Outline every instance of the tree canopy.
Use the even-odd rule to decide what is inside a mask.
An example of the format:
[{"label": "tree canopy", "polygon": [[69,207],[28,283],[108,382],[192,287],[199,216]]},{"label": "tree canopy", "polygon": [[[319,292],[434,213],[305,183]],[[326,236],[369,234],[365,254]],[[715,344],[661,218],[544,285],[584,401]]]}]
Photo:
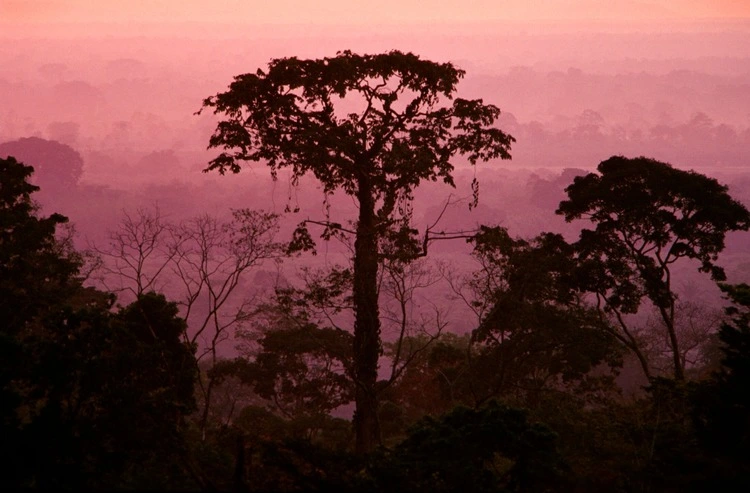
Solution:
[{"label": "tree canopy", "polygon": [[[558,211],[568,221],[584,218],[592,222],[595,229],[584,229],[576,245],[581,267],[579,273],[583,289],[597,294],[607,310],[616,314],[636,312],[644,298],[650,300],[658,310],[672,349],[675,378],[684,378],[684,363],[681,359],[675,327],[675,307],[676,295],[673,288],[672,265],[683,258],[699,262],[699,271],[709,273],[713,280],[724,281],[725,273],[716,262],[718,255],[724,248],[725,235],[730,231],[747,230],[750,225],[750,214],[744,206],[729,195],[726,186],[697,172],[679,170],[666,163],[643,157],[631,159],[615,156],[599,163],[598,172],[575,178],[574,182],[566,188],[568,199],[560,203]],[[637,350],[634,337],[624,328],[627,345]],[[648,365],[641,354],[641,362],[648,376]]]},{"label": "tree canopy", "polygon": [[[574,383],[591,383],[591,370],[598,365],[615,368],[621,365],[616,342],[610,333],[608,321],[601,318],[575,285],[576,263],[574,248],[559,235],[546,232],[529,241],[511,238],[506,229],[483,227],[472,241],[475,245],[474,257],[479,257],[484,268],[473,281],[483,287],[480,298],[474,302],[488,305],[477,328],[472,333],[472,340],[486,345],[478,360],[485,360],[491,374],[481,380],[486,383],[486,395],[510,394],[510,389],[524,389],[529,395],[526,402],[543,389]],[[488,281],[486,277],[496,277]]]},{"label": "tree canopy", "polygon": [[83,172],[83,160],[80,154],[68,145],[52,140],[48,140],[36,137],[27,137],[0,144],[0,158],[12,156],[34,167],[36,171],[33,182],[44,190],[54,190],[60,192],[68,191],[72,187],[76,186]]},{"label": "tree canopy", "polygon": [[40,188],[28,182],[35,169],[18,161],[13,156],[0,160],[0,313],[6,330],[18,332],[31,320],[69,294],[70,288],[76,285],[75,280],[80,264],[80,258],[71,250],[70,245],[58,241],[56,237],[57,226],[68,222],[67,218],[59,214],[42,217],[38,216],[38,208],[30,196]]}]

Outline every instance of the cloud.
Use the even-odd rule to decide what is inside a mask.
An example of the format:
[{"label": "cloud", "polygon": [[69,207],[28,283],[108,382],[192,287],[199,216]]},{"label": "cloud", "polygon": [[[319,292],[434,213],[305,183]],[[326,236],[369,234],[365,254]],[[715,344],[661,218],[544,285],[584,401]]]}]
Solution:
[{"label": "cloud", "polygon": [[746,0],[540,0],[444,0],[429,2],[422,0],[380,0],[376,2],[360,2],[349,0],[219,0],[212,2],[201,0],[0,0],[0,19],[5,22],[61,21],[66,22],[155,22],[208,21],[213,22],[287,24],[345,24],[439,22],[470,22],[499,20],[522,21],[575,21],[598,20],[635,22],[663,19],[692,19],[716,17],[750,17],[750,2]]},{"label": "cloud", "polygon": [[60,0],[2,0],[0,3],[0,18],[5,22],[25,22],[48,21],[56,20],[62,14],[66,11],[65,3]]}]

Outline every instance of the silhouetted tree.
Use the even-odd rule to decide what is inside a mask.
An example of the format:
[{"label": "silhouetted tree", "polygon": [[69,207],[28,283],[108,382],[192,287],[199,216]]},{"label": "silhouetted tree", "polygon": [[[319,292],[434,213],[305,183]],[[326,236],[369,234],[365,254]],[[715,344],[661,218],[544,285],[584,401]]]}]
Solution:
[{"label": "silhouetted tree", "polygon": [[77,278],[80,260],[68,246],[57,242],[56,231],[58,226],[67,222],[67,218],[58,214],[40,218],[36,205],[30,196],[40,188],[28,182],[34,169],[11,157],[0,159],[0,428],[3,436],[1,461],[7,472],[2,479],[9,484],[19,486],[28,476],[27,471],[35,466],[26,463],[32,446],[24,446],[29,437],[22,432],[24,421],[34,417],[25,414],[24,409],[31,411],[28,384],[39,370],[35,366],[34,341],[44,330],[42,321],[57,312],[80,287]]},{"label": "silhouetted tree", "polygon": [[[410,223],[412,193],[422,180],[442,180],[452,186],[453,156],[466,153],[470,162],[508,157],[512,137],[491,126],[501,111],[478,100],[455,99],[451,106],[440,105],[440,98],[451,98],[464,72],[447,63],[440,64],[396,51],[378,55],[357,55],[346,50],[331,58],[308,60],[289,58],[271,60],[268,70],[237,76],[228,91],[206,99],[203,105],[226,117],[210,140],[210,146],[226,150],[209,163],[208,170],[240,172],[242,161],[266,161],[274,177],[280,168],[290,167],[295,182],[309,171],[322,183],[325,194],[339,189],[355,198],[360,208],[355,230],[348,230],[354,237],[353,299],[355,314],[353,353],[356,390],[355,426],[358,452],[370,452],[379,441],[376,388],[378,361],[381,350],[377,278],[383,243],[387,239],[402,245],[396,251],[406,260],[421,252],[416,234]],[[348,232],[341,225],[328,222],[323,236]],[[295,237],[305,247],[314,243],[303,227]]]},{"label": "silhouetted tree", "polygon": [[615,317],[620,329],[616,334],[623,344],[636,354],[647,377],[651,376],[648,362],[633,331],[624,320],[623,314],[636,312],[644,298],[650,300],[657,309],[670,342],[674,376],[678,381],[684,379],[684,365],[675,324],[676,295],[673,289],[672,265],[683,258],[699,261],[699,271],[709,273],[712,279],[722,281],[725,277],[723,269],[714,262],[723,249],[725,236],[729,231],[747,230],[750,225],[750,213],[743,205],[730,197],[725,186],[713,179],[692,171],[681,171],[668,164],[642,157],[630,159],[616,155],[598,164],[598,172],[575,178],[573,184],[567,187],[568,200],[561,202],[558,211],[568,221],[585,217],[594,224],[595,230],[583,229],[577,244],[581,288],[595,293],[600,306]]},{"label": "silhouetted tree", "polygon": [[48,217],[39,217],[38,208],[30,196],[40,188],[28,182],[35,168],[17,161],[14,157],[0,160],[0,293],[0,316],[6,331],[19,332],[35,317],[69,295],[71,289],[77,288],[76,277],[82,261],[69,244],[59,242],[56,237],[57,226],[67,223],[67,218],[59,214],[53,214]]},{"label": "silhouetted tree", "polygon": [[259,342],[260,349],[253,361],[240,360],[239,375],[242,380],[252,385],[258,395],[269,400],[277,413],[296,424],[300,432],[297,436],[309,439],[313,438],[332,410],[344,404],[348,404],[353,398],[353,384],[345,369],[351,365],[351,335],[347,332],[329,328],[318,328],[311,325],[293,328],[287,327],[268,331]]},{"label": "silhouetted tree", "polygon": [[107,247],[92,246],[92,249],[102,261],[98,269],[98,280],[107,290],[117,293],[126,292],[129,301],[151,291],[160,290],[166,282],[163,278],[176,254],[175,248],[170,248],[173,226],[162,217],[158,207],[151,209],[139,209],[133,213],[123,212],[123,216],[115,230],[109,231]]},{"label": "silhouetted tree", "polygon": [[353,400],[352,363],[352,337],[350,333],[338,327],[335,322],[336,315],[350,306],[351,271],[333,269],[324,276],[309,274],[305,288],[278,287],[274,296],[256,310],[249,326],[239,331],[241,357],[218,368],[220,372],[236,374],[243,382],[252,386],[257,394],[268,400],[270,408],[285,418],[299,423],[308,422],[300,429],[307,438],[314,436],[318,422],[325,419],[332,410]]}]

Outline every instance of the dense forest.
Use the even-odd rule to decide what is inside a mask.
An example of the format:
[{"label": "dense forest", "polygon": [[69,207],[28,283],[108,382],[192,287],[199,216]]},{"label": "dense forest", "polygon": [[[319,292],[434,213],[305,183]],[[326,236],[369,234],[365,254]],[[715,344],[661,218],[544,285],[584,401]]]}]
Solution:
[{"label": "dense forest", "polygon": [[[748,491],[750,484],[750,285],[735,281],[746,259],[725,263],[723,256],[739,250],[750,224],[747,201],[717,179],[640,153],[638,145],[673,147],[693,159],[716,161],[698,140],[738,150],[749,137],[698,113],[683,124],[654,126],[645,134],[606,131],[602,115],[584,110],[571,131],[547,132],[540,125],[522,124],[493,105],[455,92],[465,73],[451,63],[438,63],[397,51],[365,56],[346,51],[321,59],[276,58],[257,72],[236,76],[226,91],[204,98],[200,118],[215,117],[205,180],[237,180],[245,194],[212,192],[216,204],[200,203],[200,184],[148,189],[155,199],[101,228],[129,198],[122,192],[80,183],[84,160],[74,148],[77,126],[61,123],[50,129],[61,141],[26,136],[0,144],[0,373],[3,486],[10,489],[306,491]],[[507,184],[482,170],[514,156],[516,145],[540,157],[575,143],[586,151],[567,153],[576,163],[619,145],[619,154],[550,176],[528,175],[521,188],[534,196],[536,210],[518,220],[496,198]],[[180,170],[173,152],[145,154],[130,172]],[[268,186],[287,188],[283,211],[245,205],[265,201]],[[180,193],[195,200],[187,214],[166,214],[158,207]],[[99,230],[85,246],[75,234],[75,214],[86,215]],[[536,74],[518,70],[509,76],[531,84]],[[561,76],[581,81],[583,74],[573,71]],[[733,166],[746,156],[728,153]],[[66,215],[49,209],[59,203]]]}]

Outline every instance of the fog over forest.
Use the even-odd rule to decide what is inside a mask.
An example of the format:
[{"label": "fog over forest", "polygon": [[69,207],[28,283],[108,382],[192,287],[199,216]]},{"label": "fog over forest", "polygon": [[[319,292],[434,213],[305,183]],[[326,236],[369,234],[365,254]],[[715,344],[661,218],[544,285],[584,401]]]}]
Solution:
[{"label": "fog over forest", "polygon": [[[729,185],[732,195],[747,204],[750,198],[747,152],[750,146],[750,60],[744,48],[750,43],[749,26],[739,22],[674,24],[671,31],[648,25],[631,30],[610,26],[584,25],[552,28],[548,31],[511,24],[479,25],[470,36],[459,26],[448,27],[442,35],[418,28],[409,37],[400,32],[327,35],[320,29],[304,40],[283,28],[278,35],[261,26],[259,36],[227,29],[231,37],[220,37],[215,29],[194,30],[198,36],[160,34],[121,37],[116,35],[41,37],[13,37],[0,46],[0,143],[34,136],[68,145],[80,154],[84,165],[75,190],[41,191],[40,200],[49,209],[69,215],[79,234],[78,241],[102,242],[106,230],[115,228],[123,212],[158,205],[161,213],[175,220],[205,213],[224,215],[232,208],[262,208],[281,213],[290,203],[301,210],[287,218],[290,224],[322,214],[322,194],[313,180],[292,188],[283,173],[274,184],[264,166],[249,166],[237,177],[201,173],[216,151],[205,149],[217,121],[208,111],[196,116],[203,99],[224,89],[235,75],[264,68],[271,58],[332,56],[342,48],[369,54],[391,49],[410,50],[427,59],[451,61],[467,72],[458,92],[459,97],[480,98],[501,108],[499,127],[516,138],[511,161],[459,167],[456,190],[441,186],[422,187],[414,206],[421,224],[433,223],[449,196],[453,201],[470,196],[469,183],[475,175],[480,181],[480,206],[471,213],[465,204],[451,205],[441,222],[444,231],[462,229],[467,225],[498,224],[507,227],[514,236],[529,237],[543,231],[576,231],[553,213],[575,175],[594,170],[598,163],[611,155],[645,156],[710,175]],[[731,237],[722,261],[729,264],[733,283],[747,281],[750,273],[744,232]],[[468,253],[470,249],[461,241],[435,246],[435,255]],[[336,210],[354,212],[354,205],[342,196]],[[36,172],[54,177],[53,165]],[[330,252],[339,250],[333,243],[325,248]]]},{"label": "fog over forest", "polygon": [[[249,266],[225,300],[206,293],[187,303],[191,279],[179,269],[167,268],[166,242],[144,264],[143,278],[155,280],[149,287],[177,302],[204,371],[239,355],[257,354],[260,336],[252,331],[264,323],[241,317],[271,299],[275,288],[300,287],[333,268],[351,268],[354,240],[324,240],[315,222],[328,221],[354,229],[359,208],[353,197],[339,190],[327,197],[320,182],[308,175],[297,182],[288,169],[281,169],[275,180],[263,163],[246,163],[239,174],[204,171],[221,150],[206,148],[222,117],[202,108],[205,99],[225,90],[236,75],[265,70],[270,59],[334,57],[341,50],[370,55],[398,49],[435,62],[450,62],[466,72],[457,89],[456,97],[481,100],[502,110],[494,125],[513,137],[510,160],[494,159],[472,165],[465,157],[456,157],[455,189],[439,181],[419,184],[411,206],[414,227],[456,238],[430,242],[428,254],[412,264],[408,303],[395,296],[380,296],[383,342],[392,343],[405,333],[399,311],[408,309],[410,334],[417,340],[436,329],[461,338],[478,328],[489,312],[472,304],[464,283],[481,267],[470,238],[483,226],[505,227],[511,238],[529,240],[543,232],[557,233],[574,243],[586,221],[568,221],[556,212],[574,179],[596,171],[599,164],[612,156],[647,157],[717,179],[740,204],[750,205],[750,20],[682,21],[633,24],[574,22],[532,25],[521,22],[446,23],[439,30],[423,25],[376,28],[209,24],[197,22],[170,25],[162,31],[154,24],[109,30],[108,24],[49,25],[49,32],[38,26],[26,33],[19,27],[0,34],[0,159],[12,156],[36,169],[30,180],[41,188],[33,197],[44,216],[57,212],[69,218],[74,249],[87,253],[92,270],[85,285],[117,294],[117,306],[125,307],[139,298],[118,244],[127,228],[156,219],[159,228],[184,237],[210,225],[218,236],[229,231],[233,211],[278,213],[279,232],[264,231],[273,241],[288,242],[297,224],[308,219],[317,250],[287,257],[270,251]],[[671,281],[682,310],[679,324],[687,346],[684,367],[690,378],[703,378],[718,366],[716,339],[728,298],[693,259],[676,263]],[[731,231],[717,260],[730,284],[750,283],[750,232]],[[659,323],[657,309],[645,303],[637,313],[626,316],[640,326],[657,377],[671,375],[668,345],[647,329]],[[244,404],[273,406],[250,391],[218,383],[211,416],[228,427]],[[635,357],[628,355],[615,379],[623,396],[643,397],[647,381]],[[229,328],[223,333],[202,331],[218,301],[226,303],[218,315]],[[394,378],[393,347],[380,356],[379,379]],[[352,419],[353,401],[344,399],[329,411],[337,418]],[[330,322],[337,327],[352,328],[353,313],[333,311]],[[392,285],[383,278],[379,285],[384,294]],[[478,202],[473,204],[474,182],[478,182]],[[207,412],[200,426],[205,440]],[[199,404],[211,400],[199,392]],[[216,249],[217,258],[230,253]]]}]

